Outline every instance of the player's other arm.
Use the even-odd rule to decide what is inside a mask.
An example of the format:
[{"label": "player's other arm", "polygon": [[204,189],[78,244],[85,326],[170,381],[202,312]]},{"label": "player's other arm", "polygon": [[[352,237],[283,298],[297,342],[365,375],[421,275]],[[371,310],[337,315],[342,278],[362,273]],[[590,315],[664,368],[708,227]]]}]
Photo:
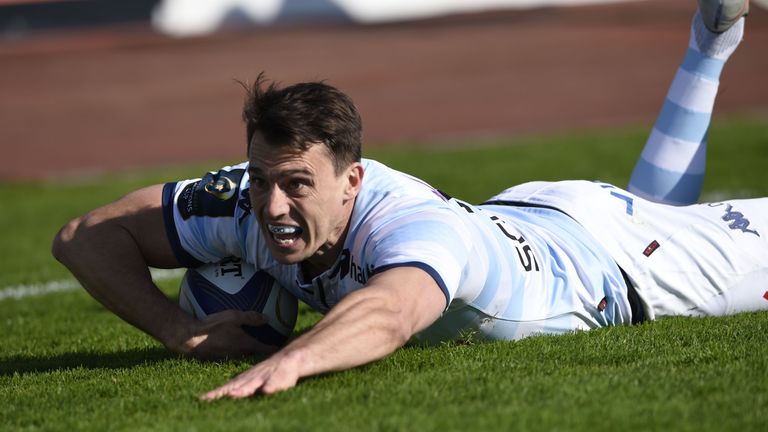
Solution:
[{"label": "player's other arm", "polygon": [[446,307],[446,297],[433,278],[423,270],[415,267],[398,267],[383,272],[370,279],[367,286],[348,295],[341,301],[314,327],[268,359],[256,365],[224,385],[202,396],[203,400],[211,400],[226,396],[234,398],[247,397],[256,393],[270,394],[293,387],[300,378],[323,373],[343,370],[371,362],[385,357],[406,343],[412,335],[424,329],[436,320]]},{"label": "player's other arm", "polygon": [[[165,231],[162,206],[163,185],[155,185],[131,193],[119,200],[92,211],[67,223],[54,238],[52,254],[67,267],[93,297],[118,316],[157,339],[173,352],[203,356],[234,355],[257,351],[255,339],[247,337],[240,327],[243,323],[262,324],[260,316],[234,312],[212,317],[208,322],[201,323],[194,320],[163,294],[152,281],[148,266],[163,268],[181,267],[173,252]],[[220,345],[205,339],[217,333]],[[206,352],[196,352],[195,348],[205,341]]]}]

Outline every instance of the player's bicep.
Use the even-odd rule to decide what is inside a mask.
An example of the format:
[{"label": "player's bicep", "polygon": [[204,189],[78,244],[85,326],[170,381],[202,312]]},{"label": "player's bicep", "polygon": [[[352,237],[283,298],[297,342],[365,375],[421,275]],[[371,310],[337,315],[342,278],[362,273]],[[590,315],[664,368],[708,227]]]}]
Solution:
[{"label": "player's bicep", "polygon": [[163,213],[163,185],[154,185],[136,191],[107,206],[105,210],[111,215],[112,222],[128,232],[135,242],[141,254],[146,261],[147,265],[160,268],[176,268],[182,266],[173,251],[166,230]]},{"label": "player's bicep", "polygon": [[457,293],[463,270],[466,265],[471,244],[471,239],[453,213],[444,211],[440,212],[422,212],[401,218],[377,231],[371,238],[369,256],[374,265],[373,274],[401,267],[414,267],[429,275],[443,294],[444,306],[451,302]]}]

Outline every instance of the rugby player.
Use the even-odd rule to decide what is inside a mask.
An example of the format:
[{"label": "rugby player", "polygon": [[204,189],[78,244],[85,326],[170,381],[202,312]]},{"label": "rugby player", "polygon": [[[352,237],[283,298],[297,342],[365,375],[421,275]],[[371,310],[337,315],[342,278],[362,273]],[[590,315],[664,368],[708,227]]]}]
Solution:
[{"label": "rugby player", "polygon": [[[294,386],[302,377],[354,367],[385,357],[414,337],[427,343],[452,340],[469,331],[486,340],[508,340],[641,322],[671,315],[704,316],[768,309],[768,199],[735,200],[678,207],[645,199],[665,196],[644,179],[653,167],[668,169],[659,149],[642,153],[646,166],[635,170],[630,192],[605,183],[583,181],[533,182],[508,189],[477,206],[452,197],[415,178],[361,157],[361,120],[353,103],[343,92],[323,83],[303,83],[281,88],[260,77],[249,89],[244,111],[249,161],[194,179],[143,188],[66,224],[54,240],[54,255],[72,271],[90,294],[123,319],[158,339],[170,350],[204,359],[273,351],[245,334],[240,326],[262,324],[259,314],[228,310],[196,322],[154,286],[147,267],[192,267],[234,256],[271,274],[289,291],[325,316],[310,330],[221,387],[201,396],[206,400],[274,393]],[[716,1],[705,0],[693,20],[690,48],[646,148],[658,149],[707,125],[717,79],[711,65],[740,42],[747,1],[727,0],[724,8],[712,7]],[[705,113],[706,125],[698,116],[666,115],[678,109]]]}]

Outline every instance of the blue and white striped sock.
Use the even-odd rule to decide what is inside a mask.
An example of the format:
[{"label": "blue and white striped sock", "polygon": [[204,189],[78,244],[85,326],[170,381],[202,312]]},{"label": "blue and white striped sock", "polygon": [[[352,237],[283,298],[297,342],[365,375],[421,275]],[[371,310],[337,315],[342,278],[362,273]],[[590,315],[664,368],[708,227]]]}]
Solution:
[{"label": "blue and white striped sock", "polygon": [[720,75],[727,59],[735,50],[743,36],[744,18],[725,32],[717,35],[706,29],[697,11],[692,23],[689,46],[684,59],[673,80],[660,113],[630,179],[629,190],[637,195],[654,201],[677,205],[696,203],[700,194],[705,172],[707,133],[718,88]]}]

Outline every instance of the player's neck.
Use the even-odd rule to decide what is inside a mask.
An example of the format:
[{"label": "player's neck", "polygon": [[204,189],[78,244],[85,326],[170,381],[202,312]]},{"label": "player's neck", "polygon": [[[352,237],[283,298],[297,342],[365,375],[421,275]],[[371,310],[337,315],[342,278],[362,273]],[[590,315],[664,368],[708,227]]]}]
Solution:
[{"label": "player's neck", "polygon": [[310,257],[300,263],[300,268],[305,281],[309,281],[320,275],[324,272],[328,270],[334,265],[341,253],[346,235],[346,234],[336,242],[331,249],[326,250],[322,255]]},{"label": "player's neck", "polygon": [[340,225],[338,232],[334,239],[322,247],[312,256],[301,262],[300,267],[305,281],[309,281],[313,279],[331,268],[336,262],[341,254],[350,227],[352,210],[351,207],[345,219],[345,223]]}]

